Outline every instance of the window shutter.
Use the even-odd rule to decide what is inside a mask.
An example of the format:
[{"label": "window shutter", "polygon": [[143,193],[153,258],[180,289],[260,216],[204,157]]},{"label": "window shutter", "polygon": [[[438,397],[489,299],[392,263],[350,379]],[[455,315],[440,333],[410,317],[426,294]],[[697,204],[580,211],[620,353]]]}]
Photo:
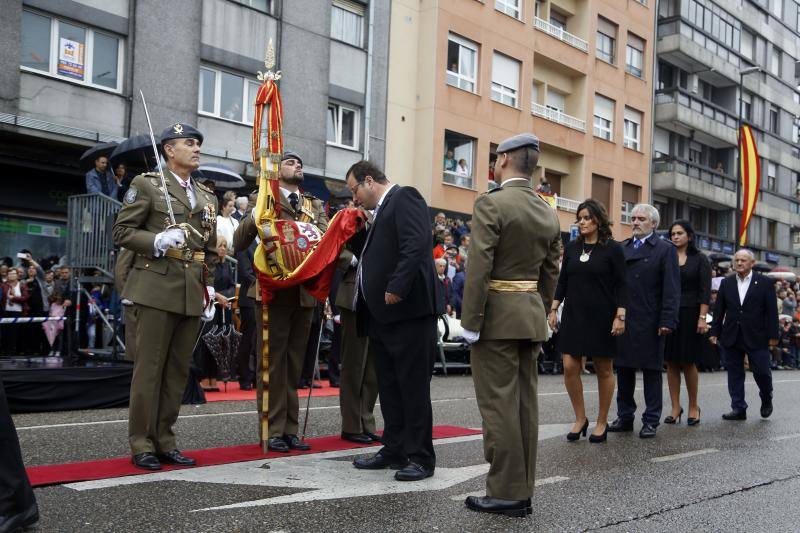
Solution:
[{"label": "window shutter", "polygon": [[594,115],[598,116],[607,120],[613,122],[614,118],[614,109],[615,101],[598,94],[595,94],[595,102]]},{"label": "window shutter", "polygon": [[365,14],[365,9],[364,5],[359,3],[352,0],[333,0],[333,5],[352,12],[358,15],[363,17]]},{"label": "window shutter", "polygon": [[616,38],[617,32],[617,26],[613,23],[606,19],[602,17],[598,17],[598,31],[612,38]]},{"label": "window shutter", "polygon": [[492,81],[515,90],[518,90],[520,71],[520,63],[514,59],[499,53],[495,52],[493,57],[492,74]]},{"label": "window shutter", "polygon": [[639,203],[640,195],[640,187],[638,186],[626,183],[623,182],[622,193],[622,201],[632,204],[635,204]]},{"label": "window shutter", "polygon": [[628,107],[626,107],[624,111],[624,119],[633,122],[641,126],[642,118],[642,113],[638,111]]},{"label": "window shutter", "polygon": [[628,45],[633,48],[641,52],[645,51],[644,50],[644,40],[637,36],[631,33],[628,33]]}]

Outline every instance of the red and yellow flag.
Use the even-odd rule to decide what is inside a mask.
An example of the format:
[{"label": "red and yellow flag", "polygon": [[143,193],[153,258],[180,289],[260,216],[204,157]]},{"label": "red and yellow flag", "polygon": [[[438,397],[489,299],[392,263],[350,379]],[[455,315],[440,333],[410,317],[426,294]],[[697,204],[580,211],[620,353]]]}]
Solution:
[{"label": "red and yellow flag", "polygon": [[740,233],[737,237],[739,246],[745,246],[747,239],[747,228],[757,205],[761,176],[760,161],[754,136],[750,126],[744,125],[740,128],[739,145],[739,156],[741,183],[742,205],[740,228]]}]

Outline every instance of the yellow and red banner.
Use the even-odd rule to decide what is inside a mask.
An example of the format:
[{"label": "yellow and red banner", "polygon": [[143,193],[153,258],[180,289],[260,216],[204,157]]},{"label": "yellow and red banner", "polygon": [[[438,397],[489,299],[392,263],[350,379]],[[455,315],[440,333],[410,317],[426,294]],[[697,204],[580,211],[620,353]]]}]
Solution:
[{"label": "yellow and red banner", "polygon": [[742,200],[742,207],[740,223],[740,232],[737,237],[739,246],[745,246],[747,241],[747,228],[754,212],[758,199],[761,177],[760,161],[754,136],[751,128],[747,125],[743,125],[740,130],[739,141],[739,156]]}]

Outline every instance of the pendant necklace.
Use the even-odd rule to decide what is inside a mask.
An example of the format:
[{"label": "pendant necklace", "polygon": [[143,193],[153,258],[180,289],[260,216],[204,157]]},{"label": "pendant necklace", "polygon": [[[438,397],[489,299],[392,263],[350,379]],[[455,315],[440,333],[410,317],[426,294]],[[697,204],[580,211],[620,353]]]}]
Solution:
[{"label": "pendant necklace", "polygon": [[579,258],[580,262],[581,262],[585,263],[589,261],[592,250],[590,249],[588,253],[585,249],[586,248],[582,248],[582,252]]}]

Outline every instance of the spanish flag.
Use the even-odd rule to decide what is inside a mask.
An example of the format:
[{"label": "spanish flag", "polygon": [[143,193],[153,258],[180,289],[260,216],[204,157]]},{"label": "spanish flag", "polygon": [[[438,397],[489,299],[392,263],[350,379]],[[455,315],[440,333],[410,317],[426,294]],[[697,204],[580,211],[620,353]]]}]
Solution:
[{"label": "spanish flag", "polygon": [[761,178],[760,161],[754,136],[750,126],[744,125],[740,128],[739,145],[739,156],[742,202],[740,233],[737,237],[739,246],[745,246],[747,241],[747,228],[757,204]]}]

